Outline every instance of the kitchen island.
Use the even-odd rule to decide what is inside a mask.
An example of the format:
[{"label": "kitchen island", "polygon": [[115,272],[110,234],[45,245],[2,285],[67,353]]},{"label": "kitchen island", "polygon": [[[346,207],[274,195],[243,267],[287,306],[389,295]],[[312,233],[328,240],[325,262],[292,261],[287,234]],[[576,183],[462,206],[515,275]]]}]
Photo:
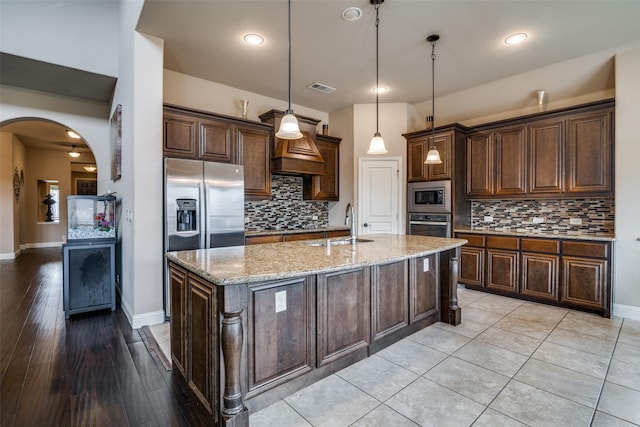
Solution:
[{"label": "kitchen island", "polygon": [[403,235],[381,234],[354,240],[343,238],[280,243],[168,253],[171,290],[171,350],[173,363],[198,398],[211,414],[214,424],[230,426],[248,426],[248,414],[370,355],[418,330],[438,321],[460,324],[460,309],[457,304],[458,253],[465,240]]}]

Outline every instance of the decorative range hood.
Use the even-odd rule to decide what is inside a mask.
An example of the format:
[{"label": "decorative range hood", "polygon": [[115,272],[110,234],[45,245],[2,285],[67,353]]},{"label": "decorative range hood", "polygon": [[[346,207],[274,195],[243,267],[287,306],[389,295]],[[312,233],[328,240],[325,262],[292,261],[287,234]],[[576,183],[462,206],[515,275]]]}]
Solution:
[{"label": "decorative range hood", "polygon": [[[298,115],[296,115],[303,137],[295,140],[281,139],[274,136],[271,151],[272,155],[271,162],[271,173],[276,174],[299,175],[324,175],[324,160],[317,147],[315,142],[316,132],[316,128],[320,120]],[[273,125],[274,129],[278,129],[285,112],[277,110],[271,110],[259,116],[262,122],[268,123]]]}]

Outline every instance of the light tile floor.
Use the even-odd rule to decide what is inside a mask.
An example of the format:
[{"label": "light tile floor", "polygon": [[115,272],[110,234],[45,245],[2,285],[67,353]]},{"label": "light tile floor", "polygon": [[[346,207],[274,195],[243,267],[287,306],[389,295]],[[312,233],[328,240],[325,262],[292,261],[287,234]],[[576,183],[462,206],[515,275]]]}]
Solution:
[{"label": "light tile floor", "polygon": [[305,388],[250,416],[251,427],[268,426],[448,426],[625,426],[640,425],[640,321],[619,318],[607,319],[594,315],[463,289],[459,289],[459,301],[462,309],[462,324],[456,327],[440,323],[430,326],[367,358]]}]

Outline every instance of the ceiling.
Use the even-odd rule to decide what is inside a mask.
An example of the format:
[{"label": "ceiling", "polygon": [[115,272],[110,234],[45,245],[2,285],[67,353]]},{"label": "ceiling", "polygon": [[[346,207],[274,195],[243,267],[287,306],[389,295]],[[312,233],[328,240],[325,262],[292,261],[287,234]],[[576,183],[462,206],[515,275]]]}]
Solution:
[{"label": "ceiling", "polygon": [[[431,99],[431,44],[426,41],[428,34],[437,33],[442,37],[436,46],[436,96],[442,96],[542,67],[640,40],[640,1],[560,1],[518,0],[487,1],[469,0],[386,0],[380,8],[379,81],[390,90],[380,96],[380,103],[406,102],[415,103]],[[137,29],[165,40],[165,68],[277,99],[287,100],[287,2],[283,0],[146,0]],[[375,102],[375,9],[369,0],[293,0],[291,4],[292,26],[292,103],[326,112],[332,112],[353,104]],[[506,46],[504,37],[516,32],[526,32],[530,37],[518,46]],[[353,5],[364,13],[359,21],[349,22],[342,18],[342,10]],[[243,43],[243,34],[260,33],[266,42],[258,47]],[[334,87],[337,91],[325,94],[306,87],[315,82]]]},{"label": "ceiling", "polygon": [[70,151],[74,145],[81,154],[88,156],[83,156],[84,160],[95,162],[93,155],[90,149],[83,140],[74,139],[68,136],[66,132],[66,128],[55,122],[41,119],[22,119],[13,122],[3,123],[1,130],[16,135],[27,149],[34,149],[56,151]]}]

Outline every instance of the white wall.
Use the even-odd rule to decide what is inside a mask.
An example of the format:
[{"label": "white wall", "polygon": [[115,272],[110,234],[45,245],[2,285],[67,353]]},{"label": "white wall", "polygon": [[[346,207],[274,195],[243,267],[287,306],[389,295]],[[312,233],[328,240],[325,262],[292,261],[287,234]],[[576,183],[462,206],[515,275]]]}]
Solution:
[{"label": "white wall", "polygon": [[640,194],[637,169],[640,164],[640,135],[638,131],[638,120],[640,113],[640,42],[620,50],[616,56],[616,76],[615,159],[616,233],[614,275],[614,310],[615,314],[640,320],[640,222],[637,217],[640,210]]},{"label": "white wall", "polygon": [[[163,99],[165,103],[177,105],[230,116],[241,117],[240,105],[242,100],[248,100],[248,119],[258,121],[260,115],[273,109],[280,110],[287,110],[287,101],[264,96],[169,70],[164,70]],[[321,132],[321,123],[328,123],[329,117],[328,113],[308,108],[292,103],[292,108],[296,114],[320,120],[317,131]]]},{"label": "white wall", "polygon": [[339,182],[339,196],[340,200],[337,202],[329,202],[329,225],[345,225],[345,218],[346,208],[349,203],[355,204],[354,193],[355,189],[354,182],[354,109],[352,105],[342,110],[329,114],[329,121],[330,125],[329,130],[330,135],[341,138],[340,149]]},{"label": "white wall", "polygon": [[0,51],[37,60],[111,76],[117,76],[117,36],[114,30],[117,20],[118,2],[109,0],[73,1],[38,0],[1,0],[0,5]]},{"label": "white wall", "polygon": [[18,252],[18,246],[15,241],[15,228],[14,207],[16,204],[13,189],[13,149],[15,137],[11,134],[6,132],[0,132],[0,222],[3,226],[0,229],[0,259],[13,259]]}]

